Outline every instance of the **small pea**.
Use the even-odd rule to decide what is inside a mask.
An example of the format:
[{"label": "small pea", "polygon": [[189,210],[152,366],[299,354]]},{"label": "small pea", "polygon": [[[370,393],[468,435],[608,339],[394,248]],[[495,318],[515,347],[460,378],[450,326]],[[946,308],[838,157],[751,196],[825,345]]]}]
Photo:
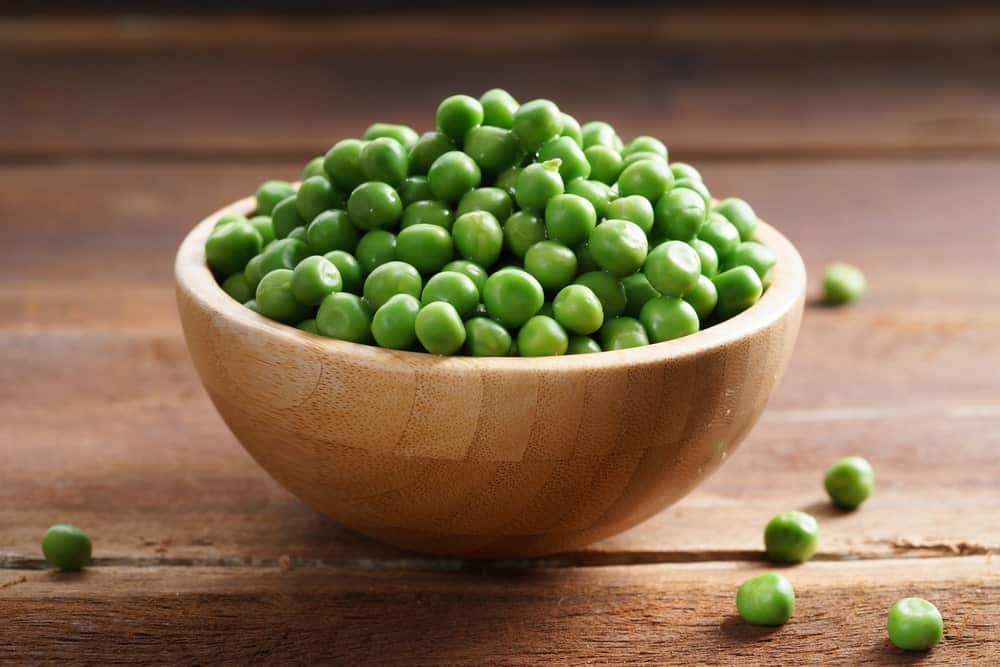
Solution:
[{"label": "small pea", "polygon": [[874,472],[869,462],[860,456],[852,456],[838,460],[827,469],[824,479],[824,486],[833,503],[843,509],[854,509],[867,499],[873,491],[874,485]]},{"label": "small pea", "polygon": [[590,334],[597,331],[602,326],[604,319],[603,308],[601,302],[591,289],[583,285],[574,284],[562,288],[555,297],[552,303],[553,315],[557,322],[570,331],[576,334]]},{"label": "small pea", "polygon": [[295,298],[292,288],[293,271],[289,269],[276,269],[264,275],[257,287],[255,299],[260,313],[269,318],[282,323],[293,324],[307,318],[310,314],[310,310]]},{"label": "small pea", "polygon": [[597,214],[592,204],[586,198],[572,194],[557,194],[549,199],[544,209],[544,217],[546,230],[549,238],[569,246],[574,246],[588,240],[596,226]]},{"label": "small pea", "polygon": [[693,307],[700,322],[706,322],[715,308],[718,301],[718,296],[715,285],[709,277],[700,274],[694,287],[683,295],[683,299]]},{"label": "small pea", "polygon": [[259,273],[261,278],[276,269],[293,269],[304,259],[310,255],[309,247],[305,242],[292,238],[286,238],[274,241],[261,253],[262,257],[259,267]]},{"label": "small pea", "polygon": [[519,354],[524,357],[551,356],[565,354],[568,346],[568,336],[562,326],[553,318],[543,315],[536,315],[528,320],[519,330],[517,340]]},{"label": "small pea", "polygon": [[466,260],[455,260],[443,266],[442,271],[451,271],[460,273],[471,279],[477,288],[477,292],[481,297],[484,291],[486,282],[488,278],[488,273],[479,265],[473,262]]},{"label": "small pea", "polygon": [[417,315],[420,310],[420,302],[410,294],[395,294],[377,309],[373,317],[371,325],[371,332],[375,341],[379,346],[393,349],[410,349],[416,342],[415,324]]},{"label": "small pea", "polygon": [[359,240],[355,254],[364,274],[370,274],[376,267],[396,259],[397,237],[390,232],[385,230],[373,230],[368,232]]},{"label": "small pea", "polygon": [[607,217],[607,209],[611,201],[615,199],[615,194],[610,186],[595,180],[577,179],[567,184],[565,188],[566,193],[579,196],[589,201],[594,208],[597,220]]},{"label": "small pea", "polygon": [[777,260],[773,252],[765,246],[756,242],[742,242],[730,253],[726,257],[721,266],[722,270],[727,270],[736,266],[748,266],[756,272],[765,286],[769,284],[771,271],[776,264]]},{"label": "small pea", "polygon": [[576,144],[582,148],[582,132],[579,122],[572,116],[562,111],[563,128],[559,136],[567,137],[573,140]]},{"label": "small pea", "polygon": [[361,235],[353,224],[347,211],[340,209],[335,209],[320,212],[306,228],[306,241],[311,251],[318,254],[323,254],[336,250],[341,250],[351,253],[355,251]]},{"label": "small pea", "polygon": [[777,515],[770,520],[765,529],[764,538],[767,560],[782,563],[802,563],[812,558],[818,546],[819,528],[814,517],[799,511],[789,511]]},{"label": "small pea", "polygon": [[719,258],[713,246],[706,242],[700,239],[695,239],[690,242],[691,247],[695,250],[699,257],[701,266],[701,275],[710,278],[715,276],[718,272],[719,268]]},{"label": "small pea", "polygon": [[237,272],[233,274],[222,283],[222,289],[235,300],[242,303],[254,297],[254,290],[256,286],[252,289],[244,273]]},{"label": "small pea", "polygon": [[646,198],[639,195],[632,195],[615,199],[608,203],[604,216],[608,219],[614,219],[627,220],[639,226],[645,234],[650,234],[653,229],[655,216],[653,205]]},{"label": "small pea", "polygon": [[404,293],[419,298],[422,290],[423,284],[420,274],[416,268],[409,264],[402,261],[394,260],[376,267],[365,279],[363,290],[364,299],[372,308],[376,310],[395,294]]},{"label": "small pea", "polygon": [[451,355],[458,351],[465,342],[466,332],[463,322],[455,308],[449,303],[441,301],[436,301],[422,307],[416,318],[415,325],[415,330],[417,338],[427,351],[433,354],[444,355]]},{"label": "small pea", "polygon": [[318,306],[330,293],[338,291],[342,288],[342,282],[340,274],[335,265],[324,257],[319,255],[306,258],[294,268],[291,284],[292,295],[301,303],[310,306]]},{"label": "small pea", "polygon": [[275,238],[271,216],[258,215],[249,219],[250,224],[258,231],[262,239],[262,243],[265,247]]},{"label": "small pea", "polygon": [[503,225],[504,246],[507,251],[517,258],[523,259],[529,248],[546,238],[545,223],[540,216],[524,211],[518,211],[510,216]]},{"label": "small pea", "polygon": [[408,126],[399,124],[376,122],[369,126],[362,137],[365,140],[373,140],[381,138],[390,138],[396,141],[403,146],[406,150],[410,150],[417,142],[419,138],[417,132]]},{"label": "small pea", "polygon": [[565,183],[577,178],[588,178],[591,173],[591,166],[582,148],[570,137],[561,136],[547,142],[539,150],[537,159],[541,162],[556,159],[560,161],[558,170],[560,175]]},{"label": "small pea", "polygon": [[442,202],[430,200],[412,202],[404,210],[400,226],[402,230],[420,224],[435,225],[449,231],[453,228],[454,216],[452,210]]},{"label": "small pea", "polygon": [[322,176],[327,177],[324,167],[324,156],[318,156],[311,159],[304,167],[301,178],[304,181],[314,176]]},{"label": "small pea", "polygon": [[757,302],[763,293],[763,285],[757,273],[751,268],[747,266],[738,266],[718,274],[712,278],[717,292],[717,303],[715,314],[720,320],[725,320],[742,312]]},{"label": "small pea", "polygon": [[356,294],[360,294],[363,286],[362,269],[357,259],[349,253],[341,250],[336,250],[323,254],[324,257],[336,266],[342,281],[342,290]]},{"label": "small pea", "polygon": [[614,149],[604,145],[595,145],[585,149],[584,154],[590,166],[589,178],[610,185],[615,183],[624,167],[622,156]]},{"label": "small pea", "polygon": [[655,221],[654,228],[656,232],[667,238],[685,241],[689,241],[695,238],[703,225],[707,215],[707,211],[704,199],[695,191],[685,188],[679,188],[675,187],[661,196],[657,201],[654,209]]},{"label": "small pea", "polygon": [[47,529],[42,540],[42,552],[47,562],[54,567],[66,571],[79,570],[90,562],[92,551],[91,541],[86,532],[76,526],[65,524],[56,524]]},{"label": "small pea", "polygon": [[777,626],[787,623],[794,613],[795,605],[794,589],[785,577],[777,573],[765,573],[750,578],[741,585],[737,592],[736,605],[740,616],[747,622],[754,625]]},{"label": "small pea", "polygon": [[544,292],[541,284],[529,273],[521,269],[507,268],[496,272],[487,279],[483,295],[483,301],[490,317],[509,328],[519,328],[540,310],[544,302]]},{"label": "small pea", "polygon": [[358,186],[352,191],[347,204],[347,209],[353,223],[360,229],[365,230],[384,229],[394,227],[401,218],[403,209],[402,202],[397,192],[387,183],[375,181],[369,181]]},{"label": "small pea", "polygon": [[472,211],[486,211],[490,213],[499,221],[506,221],[513,213],[513,203],[511,197],[505,190],[494,187],[482,187],[468,192],[462,197],[455,212],[456,217]]},{"label": "small pea", "polygon": [[591,289],[601,302],[605,321],[611,318],[617,317],[624,312],[626,305],[626,296],[624,287],[621,280],[605,271],[592,271],[580,274],[573,283],[583,285]]},{"label": "small pea", "polygon": [[326,297],[320,306],[316,318],[317,329],[322,336],[358,343],[366,343],[371,340],[371,329],[373,314],[371,306],[358,296],[347,292],[335,292]]},{"label": "small pea", "polygon": [[728,198],[721,201],[714,210],[722,215],[737,227],[742,241],[750,241],[754,239],[758,220],[754,211],[746,201],[736,198]]},{"label": "small pea", "polygon": [[622,171],[617,182],[620,196],[641,195],[652,202],[656,202],[673,186],[673,176],[665,161],[653,159],[644,159],[627,166]]},{"label": "small pea", "polygon": [[503,232],[499,222],[492,214],[486,211],[472,211],[459,216],[455,221],[452,231],[455,246],[460,256],[465,259],[485,267],[490,267],[496,262],[500,255],[503,245]]},{"label": "small pea", "polygon": [[366,142],[356,139],[345,139],[334,145],[326,154],[324,158],[324,168],[327,175],[336,188],[342,192],[350,192],[359,185],[364,182],[365,178],[360,161],[361,152]]},{"label": "small pea", "polygon": [[432,276],[427,282],[422,291],[421,304],[425,306],[436,301],[443,301],[454,306],[460,317],[464,320],[470,318],[475,314],[480,298],[479,291],[472,279],[462,273],[443,271]]},{"label": "small pea", "polygon": [[689,164],[681,162],[671,162],[670,165],[671,170],[675,178],[675,180],[686,179],[697,182],[702,182],[703,178],[698,170]]},{"label": "small pea", "polygon": [[738,229],[727,219],[720,214],[713,212],[707,215],[705,222],[698,234],[698,238],[704,241],[713,247],[721,261],[739,245],[740,237]]},{"label": "small pea", "polygon": [[434,196],[430,188],[429,182],[426,176],[419,175],[416,175],[405,178],[397,189],[402,204],[404,209],[413,203],[420,201],[433,200]]},{"label": "small pea", "polygon": [[867,286],[865,277],[861,270],[849,264],[839,262],[828,265],[825,270],[823,283],[824,293],[824,299],[828,304],[835,305],[847,304],[858,300],[863,296]]},{"label": "small pea", "polygon": [[402,229],[397,236],[396,255],[398,259],[413,266],[421,273],[426,275],[435,273],[454,258],[454,244],[451,234],[443,227],[431,224],[416,224]]},{"label": "small pea", "polygon": [[445,134],[437,131],[430,131],[421,135],[417,141],[409,151],[408,160],[409,171],[410,175],[426,175],[434,161],[446,153],[456,150],[455,142]]},{"label": "small pea", "polygon": [[506,356],[511,347],[512,339],[510,333],[500,324],[490,319],[483,317],[475,317],[466,321],[464,326],[466,330],[465,351],[472,356]]},{"label": "small pea", "polygon": [[558,171],[560,161],[553,160],[543,163],[532,163],[519,172],[515,186],[515,198],[521,209],[533,212],[544,211],[549,201],[564,193],[564,183]]},{"label": "small pea", "polygon": [[601,352],[601,347],[594,339],[588,336],[575,335],[569,337],[566,354],[585,354]]},{"label": "small pea", "polygon": [[674,339],[695,333],[699,330],[699,318],[694,308],[687,302],[677,296],[661,296],[650,300],[641,308],[640,319],[650,340],[655,343]]},{"label": "small pea", "polygon": [[530,246],[524,257],[524,269],[536,278],[543,287],[551,293],[560,289],[569,284],[577,276],[577,257],[569,247],[554,241],[542,241]]},{"label": "small pea", "polygon": [[470,130],[481,125],[484,119],[484,109],[478,100],[466,95],[453,95],[442,101],[438,108],[436,117],[438,130],[459,144],[463,142],[466,135]]},{"label": "small pea", "polygon": [[625,349],[644,346],[649,344],[648,336],[642,324],[639,320],[629,317],[616,317],[606,320],[600,331],[601,346],[603,350],[608,351]]},{"label": "small pea", "polygon": [[436,199],[450,203],[459,201],[465,193],[479,186],[482,178],[481,170],[472,158],[460,151],[451,151],[444,154],[434,161],[428,173],[428,180],[431,191]]},{"label": "small pea", "polygon": [[634,223],[626,220],[606,220],[594,228],[589,235],[588,246],[591,254],[598,266],[615,276],[622,277],[632,274],[642,268],[647,258],[648,240],[642,229]]},{"label": "small pea", "polygon": [[343,205],[343,197],[335,191],[332,184],[324,175],[310,177],[302,182],[295,196],[295,206],[301,220],[305,223],[311,222],[314,218],[322,212]]},{"label": "small pea", "polygon": [[478,166],[482,174],[489,176],[495,176],[518,163],[524,153],[517,138],[510,130],[489,126],[482,126],[470,130],[466,136],[463,151],[471,157]]},{"label": "small pea", "polygon": [[620,152],[621,149],[620,142],[614,129],[611,125],[603,121],[591,121],[581,125],[582,146],[586,149],[596,145],[601,145],[606,146]]},{"label": "small pea", "polygon": [[536,151],[546,142],[560,135],[563,128],[563,120],[561,112],[555,104],[548,100],[538,99],[521,104],[514,113],[512,129],[525,151],[532,152]]},{"label": "small pea", "polygon": [[674,296],[681,296],[695,286],[698,277],[701,273],[700,258],[693,248],[681,241],[672,240],[661,244],[652,249],[648,254],[643,270],[651,285],[663,295]]},{"label": "small pea", "polygon": [[660,292],[655,289],[649,282],[644,273],[639,272],[629,276],[622,278],[622,283],[625,290],[626,298],[626,306],[625,313],[629,316],[635,318],[639,318],[643,306],[650,300],[661,296]]},{"label": "small pea", "polygon": [[401,143],[395,139],[388,137],[381,137],[367,142],[363,148],[359,158],[363,173],[369,181],[381,181],[393,187],[397,186],[407,177],[409,168],[407,151]]},{"label": "small pea", "polygon": [[511,129],[513,125],[514,115],[520,105],[517,101],[508,91],[498,88],[487,90],[479,99],[483,112],[483,125],[507,129]]},{"label": "small pea", "polygon": [[923,598],[910,597],[901,599],[892,606],[887,618],[887,630],[890,641],[898,648],[912,651],[927,650],[937,645],[943,637],[943,620],[937,607]]},{"label": "small pea", "polygon": [[294,196],[295,191],[292,185],[286,181],[276,180],[268,180],[261,184],[256,192],[256,213],[262,215],[270,215],[275,205],[280,201],[289,197]]},{"label": "small pea", "polygon": [[205,245],[205,251],[206,261],[210,269],[219,276],[224,278],[243,270],[248,262],[262,250],[262,240],[260,234],[250,222],[236,222],[213,229],[208,238]]},{"label": "small pea", "polygon": [[632,154],[638,152],[648,152],[653,153],[667,160],[669,156],[667,147],[658,139],[654,137],[645,135],[635,137],[622,151],[624,155]]}]

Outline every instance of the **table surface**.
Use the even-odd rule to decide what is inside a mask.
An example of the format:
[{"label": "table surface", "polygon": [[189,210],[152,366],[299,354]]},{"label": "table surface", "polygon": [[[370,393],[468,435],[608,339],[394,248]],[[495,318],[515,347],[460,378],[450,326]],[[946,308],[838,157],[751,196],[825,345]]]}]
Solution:
[{"label": "table surface", "polygon": [[[668,663],[1000,663],[1000,521],[1000,14],[980,9],[936,13],[801,12],[781,14],[669,11],[635,14],[401,15],[289,18],[13,18],[0,20],[0,220],[6,235],[0,290],[0,663],[82,659],[107,665],[138,660],[238,664],[260,661],[408,664]],[[625,133],[665,136],[675,158],[697,163],[715,195],[742,195],[798,245],[811,273],[813,294],[825,262],[843,259],[864,267],[872,290],[860,304],[835,310],[809,303],[792,365],[763,418],[731,462],[682,502],[635,529],[586,549],[535,562],[476,563],[412,556],[352,535],[301,504],[264,474],[239,446],[210,405],[188,359],[172,299],[172,256],[186,230],[221,203],[246,195],[265,177],[294,178],[304,161],[341,137],[358,134],[373,116],[427,128],[439,97],[501,84],[523,99],[549,95],[581,119],[606,118]],[[813,562],[784,571],[799,593],[796,617],[778,630],[749,627],[735,616],[734,591],[743,578],[767,568],[761,557],[761,528],[774,512],[802,508],[820,519],[823,540]],[[902,653],[887,643],[884,617],[894,600],[914,594],[933,600],[945,618],[945,641],[928,656]],[[828,507],[820,479],[829,462],[851,453],[866,456],[878,472],[877,492],[860,511],[842,514]],[[82,525],[94,538],[95,563],[81,574],[45,571],[38,544],[45,527],[58,521]]]}]

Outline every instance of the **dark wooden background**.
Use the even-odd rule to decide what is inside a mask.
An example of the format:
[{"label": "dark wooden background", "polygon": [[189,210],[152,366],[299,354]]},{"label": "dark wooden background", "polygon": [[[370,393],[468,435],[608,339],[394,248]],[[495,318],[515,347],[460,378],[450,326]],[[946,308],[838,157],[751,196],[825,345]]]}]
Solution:
[{"label": "dark wooden background", "polygon": [[[1000,15],[987,5],[874,9],[833,4],[765,9],[715,4],[705,8],[533,9],[527,2],[493,13],[421,12],[140,15],[109,2],[93,13],[38,13],[36,5],[13,3],[0,23],[0,368],[0,662],[333,662],[346,664],[731,663],[860,663],[997,664],[1000,660],[1000,578],[991,554],[1000,546]],[[220,204],[248,194],[266,177],[294,178],[305,160],[377,119],[430,127],[440,97],[504,85],[521,99],[549,96],[581,120],[605,118],[627,136],[646,132],[665,137],[674,158],[696,163],[715,195],[742,195],[800,247],[815,284],[825,262],[841,258],[865,268],[872,292],[858,305],[834,311],[810,304],[791,368],[761,422],[735,457],[689,498],[640,527],[585,550],[531,563],[465,563],[403,554],[344,532],[278,487],[242,451],[211,407],[189,363],[172,302],[172,257],[186,230]],[[735,617],[734,590],[747,575],[762,570],[760,531],[771,514],[794,507],[816,513],[824,532],[816,561],[786,571],[800,597],[795,619],[779,631],[748,627]],[[928,656],[905,655],[888,645],[883,626],[889,606],[902,595],[923,595],[940,606],[946,640]],[[878,470],[878,492],[861,511],[843,515],[828,509],[821,486],[822,471],[835,457],[866,455]],[[96,564],[79,575],[45,572],[38,542],[48,524],[77,522],[94,537]]]}]

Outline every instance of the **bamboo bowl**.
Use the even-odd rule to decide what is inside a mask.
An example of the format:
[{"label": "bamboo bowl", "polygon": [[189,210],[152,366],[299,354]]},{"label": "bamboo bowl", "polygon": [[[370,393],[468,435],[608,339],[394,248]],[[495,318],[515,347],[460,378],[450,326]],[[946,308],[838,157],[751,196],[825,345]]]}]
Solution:
[{"label": "bamboo bowl", "polygon": [[795,248],[773,228],[761,223],[758,237],[779,257],[773,284],[756,305],[736,317],[691,336],[646,347],[587,355],[541,358],[436,357],[428,354],[396,351],[323,338],[266,319],[231,299],[215,282],[205,263],[204,242],[219,215],[252,212],[255,203],[248,197],[202,220],[181,244],[176,261],[177,300],[187,344],[200,377],[218,411],[243,446],[266,471],[300,499],[349,528],[392,545],[416,551],[476,557],[529,557],[578,548],[632,527],[682,498],[722,464],[756,423],[787,364],[799,328],[805,292],[805,269]]}]

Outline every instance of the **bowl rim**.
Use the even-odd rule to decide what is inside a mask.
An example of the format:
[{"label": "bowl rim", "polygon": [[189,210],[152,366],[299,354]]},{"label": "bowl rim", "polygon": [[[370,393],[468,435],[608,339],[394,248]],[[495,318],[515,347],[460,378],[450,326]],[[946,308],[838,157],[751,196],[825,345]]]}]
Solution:
[{"label": "bowl rim", "polygon": [[175,277],[178,296],[183,293],[212,315],[249,333],[308,347],[331,356],[350,355],[352,360],[376,363],[403,363],[412,369],[431,368],[438,370],[469,368],[501,372],[536,372],[540,370],[585,371],[618,367],[640,367],[695,355],[749,338],[777,321],[805,302],[806,272],[799,252],[780,232],[761,220],[757,228],[757,240],[772,250],[777,258],[772,283],[758,302],[738,315],[691,335],[641,347],[587,354],[538,357],[499,357],[439,356],[424,352],[403,351],[323,337],[269,319],[245,307],[226,293],[216,281],[205,261],[204,244],[220,216],[232,214],[251,215],[256,209],[256,197],[250,196],[234,202],[212,213],[196,225],[182,241],[175,259]]}]

